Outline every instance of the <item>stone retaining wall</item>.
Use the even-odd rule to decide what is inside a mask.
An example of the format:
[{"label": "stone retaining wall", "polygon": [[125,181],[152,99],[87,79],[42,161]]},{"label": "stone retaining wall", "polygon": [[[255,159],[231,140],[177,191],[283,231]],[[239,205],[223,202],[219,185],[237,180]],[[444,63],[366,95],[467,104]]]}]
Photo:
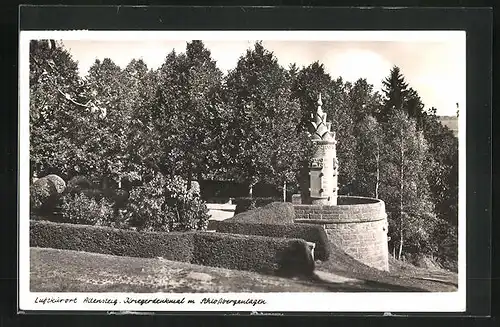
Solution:
[{"label": "stone retaining wall", "polygon": [[358,197],[339,196],[337,206],[306,205],[298,204],[294,204],[295,216],[295,222],[298,223],[320,224],[324,227],[330,240],[334,242],[348,254],[354,258],[367,265],[382,270],[388,270],[387,217],[385,210],[385,203],[378,199]]}]

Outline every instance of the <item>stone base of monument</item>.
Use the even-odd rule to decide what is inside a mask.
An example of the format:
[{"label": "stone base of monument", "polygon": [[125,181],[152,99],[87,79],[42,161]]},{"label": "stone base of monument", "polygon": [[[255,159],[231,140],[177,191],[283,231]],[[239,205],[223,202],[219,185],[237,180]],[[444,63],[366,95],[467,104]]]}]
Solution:
[{"label": "stone base of monument", "polygon": [[328,205],[332,206],[333,205],[337,205],[337,197],[335,196],[331,197],[319,197],[311,198],[311,200],[310,200],[312,205]]},{"label": "stone base of monument", "polygon": [[388,225],[384,202],[378,199],[362,197],[348,196],[338,196],[336,205],[300,204],[294,204],[295,214],[295,222],[299,223],[318,224],[324,227],[329,239],[337,245],[348,254],[362,263],[374,268],[387,271],[389,270],[388,259],[388,244],[387,231]]}]

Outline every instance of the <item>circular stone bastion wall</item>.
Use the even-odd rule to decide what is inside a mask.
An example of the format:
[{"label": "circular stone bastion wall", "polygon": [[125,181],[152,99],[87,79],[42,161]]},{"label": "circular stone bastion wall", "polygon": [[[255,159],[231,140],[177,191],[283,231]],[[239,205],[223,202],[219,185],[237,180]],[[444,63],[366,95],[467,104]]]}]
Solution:
[{"label": "circular stone bastion wall", "polygon": [[349,196],[338,196],[338,205],[322,205],[294,204],[295,216],[295,223],[319,224],[323,226],[329,239],[349,255],[368,266],[378,269],[388,271],[388,240],[387,235],[388,225],[384,202],[378,199],[372,198]]}]

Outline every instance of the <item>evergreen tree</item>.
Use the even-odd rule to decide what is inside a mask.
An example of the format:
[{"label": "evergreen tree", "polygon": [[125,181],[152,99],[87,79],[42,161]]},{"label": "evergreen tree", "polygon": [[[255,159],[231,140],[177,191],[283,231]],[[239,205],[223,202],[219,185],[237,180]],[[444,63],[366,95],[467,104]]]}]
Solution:
[{"label": "evergreen tree", "polygon": [[407,98],[409,92],[408,85],[398,66],[394,66],[391,70],[389,75],[383,82],[384,105],[380,109],[378,116],[378,120],[382,122],[387,122],[399,111],[404,111]]},{"label": "evergreen tree", "polygon": [[417,91],[410,87],[408,90],[407,96],[405,100],[404,107],[404,111],[408,114],[410,118],[412,118],[416,121],[417,127],[420,131],[422,128],[422,121],[424,113],[424,105],[421,100],[420,96],[418,95]]},{"label": "evergreen tree", "polygon": [[187,86],[188,88],[186,58],[184,54],[177,54],[173,49],[166,57],[164,62],[157,72],[157,82],[154,105],[151,109],[151,117],[155,132],[159,140],[159,147],[154,160],[158,165],[157,169],[164,175],[170,175],[183,174],[185,170],[185,162],[183,162],[183,152],[177,145],[181,143],[183,138],[182,132],[183,118],[180,114],[186,109],[187,97]]}]

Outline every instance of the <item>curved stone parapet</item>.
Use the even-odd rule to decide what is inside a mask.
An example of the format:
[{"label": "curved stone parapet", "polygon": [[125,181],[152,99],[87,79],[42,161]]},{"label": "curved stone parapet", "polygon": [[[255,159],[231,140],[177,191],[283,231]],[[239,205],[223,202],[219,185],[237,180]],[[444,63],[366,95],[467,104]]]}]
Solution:
[{"label": "curved stone parapet", "polygon": [[388,227],[387,216],[385,209],[385,203],[381,200],[372,198],[349,196],[338,196],[338,205],[312,205],[294,204],[295,223],[322,224],[329,238],[348,254],[366,265],[383,270],[388,270],[388,258],[387,231]]}]

